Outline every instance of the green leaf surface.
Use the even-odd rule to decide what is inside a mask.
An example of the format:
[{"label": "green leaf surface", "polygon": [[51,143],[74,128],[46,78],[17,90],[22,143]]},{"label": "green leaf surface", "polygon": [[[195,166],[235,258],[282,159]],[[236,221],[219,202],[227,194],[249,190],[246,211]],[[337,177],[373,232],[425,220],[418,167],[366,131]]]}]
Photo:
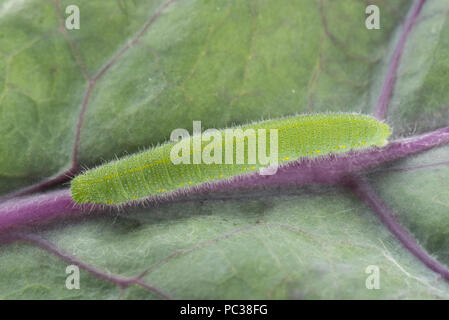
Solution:
[{"label": "green leaf surface", "polygon": [[[298,113],[337,111],[372,113],[412,3],[408,1],[309,0],[257,1],[176,1],[164,7],[164,1],[76,1],[0,0],[0,191],[4,194],[65,171],[71,164],[80,111],[86,101],[77,156],[81,165],[88,167],[166,141],[174,128],[192,129],[192,120],[201,120],[204,128],[225,126]],[[67,219],[34,231],[83,263],[109,274],[133,277],[147,270],[142,280],[173,298],[230,299],[449,299],[449,285],[410,254],[355,195],[341,187],[308,186],[226,193],[215,197],[97,215],[93,213],[78,219]],[[449,5],[446,0],[427,0],[406,41],[388,111],[387,121],[393,128],[395,137],[407,136],[449,125]],[[443,263],[449,266],[449,165],[433,165],[449,159],[449,148],[444,146],[369,171],[368,181],[420,244]],[[122,291],[119,286],[81,270],[81,290],[69,290],[65,287],[67,262],[32,244],[15,243],[0,246],[0,299],[115,299],[159,299],[159,295],[134,284]],[[81,29],[64,31],[65,8],[73,3],[80,8]],[[365,29],[365,8],[370,2],[380,6],[381,30]],[[367,267],[372,265],[380,267],[380,290],[366,289]]]}]

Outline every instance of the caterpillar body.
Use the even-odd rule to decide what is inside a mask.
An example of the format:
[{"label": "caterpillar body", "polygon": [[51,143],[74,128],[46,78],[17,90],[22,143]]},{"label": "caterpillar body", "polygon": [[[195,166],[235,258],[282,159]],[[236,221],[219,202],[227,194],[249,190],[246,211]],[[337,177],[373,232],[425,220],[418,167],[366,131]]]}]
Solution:
[{"label": "caterpillar body", "polygon": [[[246,152],[241,160],[237,159],[238,139],[227,141],[223,139],[214,139],[220,142],[213,144],[214,155],[223,160],[219,163],[173,163],[172,150],[177,142],[169,142],[142,152],[119,159],[89,170],[75,177],[71,183],[71,194],[74,201],[79,204],[86,203],[116,204],[175,191],[181,189],[257,171],[267,165],[258,160],[251,162],[250,142],[252,137],[248,135],[243,138],[243,145]],[[261,150],[266,151],[274,148],[273,142],[269,137],[269,130],[277,129],[277,157],[280,164],[296,160],[302,157],[313,157],[384,145],[391,133],[389,126],[368,115],[345,113],[329,113],[325,114],[302,115],[258,122],[242,126],[235,127],[243,130],[253,129],[258,138],[254,152]],[[188,160],[211,149],[211,144],[201,140],[197,135],[183,139],[184,146],[192,148]],[[233,163],[225,162],[226,147],[231,147]],[[219,135],[224,138],[228,129],[219,130]]]}]

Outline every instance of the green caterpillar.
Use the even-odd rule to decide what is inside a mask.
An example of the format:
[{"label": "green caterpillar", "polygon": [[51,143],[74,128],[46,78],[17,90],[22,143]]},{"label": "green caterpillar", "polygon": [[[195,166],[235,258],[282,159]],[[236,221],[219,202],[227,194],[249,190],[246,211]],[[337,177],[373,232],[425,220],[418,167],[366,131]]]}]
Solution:
[{"label": "green caterpillar", "polygon": [[[169,142],[154,148],[110,162],[76,176],[71,183],[71,192],[73,200],[77,203],[117,204],[154,195],[169,193],[184,188],[261,170],[268,165],[260,159],[254,159],[254,154],[276,153],[275,165],[297,160],[301,157],[314,157],[366,148],[372,146],[384,146],[391,133],[389,126],[368,115],[341,113],[324,114],[302,115],[258,122],[233,128],[251,132],[242,138],[233,137],[229,140],[225,140],[230,129],[218,130],[206,136],[206,141],[197,135],[182,139],[178,142]],[[239,146],[245,151],[242,157],[237,153]],[[183,152],[180,158],[179,151],[192,150],[187,153]],[[273,139],[272,131],[276,133],[277,140]],[[206,161],[198,161],[202,154]],[[213,143],[207,141],[214,137]],[[219,160],[214,162],[210,159]]]}]

